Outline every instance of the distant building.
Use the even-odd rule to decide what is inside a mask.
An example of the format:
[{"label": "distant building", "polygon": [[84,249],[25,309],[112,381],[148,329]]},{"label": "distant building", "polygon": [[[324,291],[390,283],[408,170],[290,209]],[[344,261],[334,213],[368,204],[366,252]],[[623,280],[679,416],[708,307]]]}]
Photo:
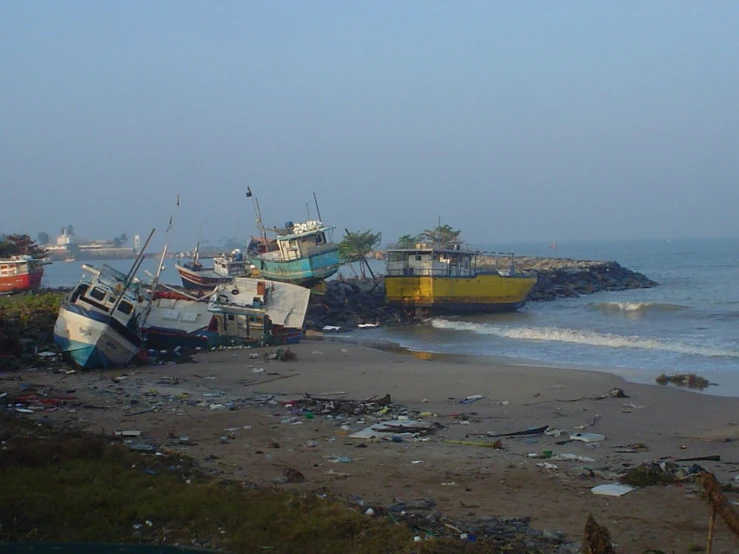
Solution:
[{"label": "distant building", "polygon": [[61,234],[57,236],[56,241],[56,246],[64,246],[75,243],[74,236],[67,233],[67,228],[63,228]]}]

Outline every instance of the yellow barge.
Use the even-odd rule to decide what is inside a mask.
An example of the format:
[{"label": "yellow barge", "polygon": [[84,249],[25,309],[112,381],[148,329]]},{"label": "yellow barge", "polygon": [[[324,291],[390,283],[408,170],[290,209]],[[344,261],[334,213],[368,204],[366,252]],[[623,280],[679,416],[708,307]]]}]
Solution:
[{"label": "yellow barge", "polygon": [[402,307],[406,310],[420,316],[443,314],[490,313],[516,310],[523,306],[529,293],[538,280],[534,274],[515,273],[512,253],[506,270],[478,268],[479,258],[485,253],[475,250],[464,249],[460,244],[445,248],[430,247],[425,244],[416,244],[414,248],[387,249],[385,285],[388,304]]}]

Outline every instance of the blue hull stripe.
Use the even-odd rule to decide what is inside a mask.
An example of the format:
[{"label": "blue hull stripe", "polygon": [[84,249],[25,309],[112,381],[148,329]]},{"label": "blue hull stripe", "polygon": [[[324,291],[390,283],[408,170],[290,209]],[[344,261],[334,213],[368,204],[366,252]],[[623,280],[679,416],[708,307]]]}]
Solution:
[{"label": "blue hull stripe", "polygon": [[63,338],[57,335],[54,335],[55,342],[60,350],[71,358],[75,364],[85,369],[104,368],[112,367],[114,365],[96,346]]},{"label": "blue hull stripe", "polygon": [[140,335],[124,325],[114,318],[109,315],[103,314],[96,311],[86,309],[78,305],[70,303],[67,303],[63,306],[69,311],[79,315],[102,323],[108,325],[126,340],[135,346],[142,347],[143,341]]},{"label": "blue hull stripe", "polygon": [[267,260],[260,258],[253,259],[263,278],[307,286],[328,278],[336,273],[340,266],[338,250],[315,255],[310,257],[287,261]]}]

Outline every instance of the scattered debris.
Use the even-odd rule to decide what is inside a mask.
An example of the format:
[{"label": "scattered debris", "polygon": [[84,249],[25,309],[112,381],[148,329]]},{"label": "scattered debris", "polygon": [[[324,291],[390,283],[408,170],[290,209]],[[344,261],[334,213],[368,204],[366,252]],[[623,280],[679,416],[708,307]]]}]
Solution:
[{"label": "scattered debris", "polygon": [[498,434],[490,432],[481,434],[479,433],[467,434],[466,437],[476,436],[499,437],[508,437],[529,436],[533,436],[540,435],[544,434],[549,427],[547,424],[543,426],[534,428],[530,428],[525,430],[506,433],[498,433]]},{"label": "scattered debris", "polygon": [[671,384],[688,388],[701,390],[706,388],[712,384],[705,378],[692,373],[684,374],[667,375],[663,373],[656,378],[656,382],[661,385]]},{"label": "scattered debris", "polygon": [[491,448],[498,450],[503,450],[503,445],[501,441],[497,440],[493,442],[474,441],[452,440],[443,440],[442,442],[451,444],[455,444]]},{"label": "scattered debris", "polygon": [[297,359],[297,355],[292,351],[288,348],[284,349],[278,349],[274,352],[269,353],[265,353],[264,357],[268,360],[293,361]]},{"label": "scattered debris", "polygon": [[479,394],[474,395],[468,396],[463,399],[458,402],[464,404],[469,404],[484,398],[484,396]]},{"label": "scattered debris", "polygon": [[591,514],[589,513],[584,530],[582,547],[584,554],[616,554],[609,531],[603,526],[597,523]]},{"label": "scattered debris", "polygon": [[701,466],[694,464],[688,467],[683,467],[672,461],[649,461],[635,467],[629,468],[620,479],[621,483],[637,486],[647,486],[661,484],[669,484],[693,479],[700,473],[705,471]]},{"label": "scattered debris", "polygon": [[595,433],[575,433],[570,435],[570,440],[575,441],[579,441],[589,443],[602,441],[606,438],[604,435]]},{"label": "scattered debris", "polygon": [[636,488],[628,485],[622,484],[603,484],[592,488],[591,491],[592,493],[597,495],[614,496],[622,496],[632,491]]},{"label": "scattered debris", "polygon": [[598,400],[602,399],[613,398],[630,398],[621,388],[614,388],[607,392],[608,393],[603,394],[596,398]]},{"label": "scattered debris", "polygon": [[349,438],[358,439],[382,439],[393,440],[393,442],[401,442],[405,439],[412,439],[420,435],[424,435],[432,433],[438,429],[440,425],[432,422],[404,419],[405,420],[396,419],[375,424],[360,431],[353,433]]}]

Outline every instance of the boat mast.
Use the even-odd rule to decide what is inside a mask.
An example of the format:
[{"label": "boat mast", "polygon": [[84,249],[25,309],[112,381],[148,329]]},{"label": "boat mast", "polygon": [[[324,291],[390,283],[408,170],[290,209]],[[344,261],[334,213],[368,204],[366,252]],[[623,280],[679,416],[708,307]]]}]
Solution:
[{"label": "boat mast", "polygon": [[139,268],[144,258],[146,248],[148,245],[155,231],[154,227],[151,231],[139,253],[127,276],[120,294],[111,308],[110,312],[112,315],[122,299],[135,274]]},{"label": "boat mast", "polygon": [[173,219],[179,205],[179,195],[177,195],[176,205],[172,214],[170,217],[169,224],[165,232],[166,236],[165,244],[161,255],[157,269],[152,282],[151,289],[152,299],[154,296],[163,266],[164,260],[167,252],[170,236],[170,232],[173,226]]},{"label": "boat mast", "polygon": [[320,221],[322,221],[318,204],[316,194],[317,193],[313,192],[313,195],[317,213],[318,219]]},{"label": "boat mast", "polygon": [[262,239],[265,245],[267,242],[266,231],[262,221],[260,209],[258,201],[256,197],[252,193],[249,186],[247,187],[246,198],[250,197],[252,198],[256,215],[256,223]]}]

